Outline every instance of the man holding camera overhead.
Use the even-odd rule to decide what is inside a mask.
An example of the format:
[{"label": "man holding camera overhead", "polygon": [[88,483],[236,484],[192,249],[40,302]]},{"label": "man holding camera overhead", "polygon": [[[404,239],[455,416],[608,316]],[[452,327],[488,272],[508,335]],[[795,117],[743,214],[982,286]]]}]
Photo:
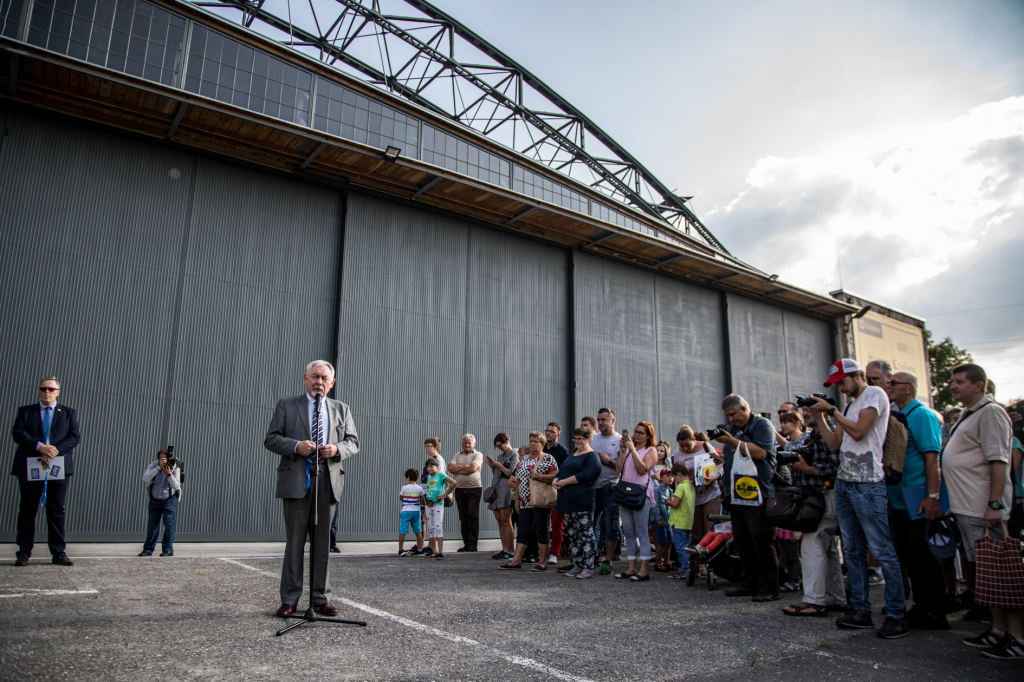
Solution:
[{"label": "man holding camera overhead", "polygon": [[765,503],[774,493],[773,479],[776,449],[775,430],[770,421],[752,413],[746,399],[731,393],[723,400],[722,409],[730,423],[710,432],[717,442],[724,444],[724,480],[731,481],[734,463],[738,450],[749,455],[757,469],[757,481],[762,501],[758,506],[743,506],[732,503],[729,508],[736,547],[744,568],[742,585],[726,592],[729,597],[751,596],[753,602],[768,602],[779,600],[777,558],[774,540],[776,529],[765,520]]}]

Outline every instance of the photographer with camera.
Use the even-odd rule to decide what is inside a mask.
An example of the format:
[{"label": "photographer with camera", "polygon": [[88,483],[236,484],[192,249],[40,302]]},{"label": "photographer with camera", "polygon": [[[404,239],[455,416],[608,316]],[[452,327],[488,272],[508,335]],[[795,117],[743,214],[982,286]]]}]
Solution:
[{"label": "photographer with camera", "polygon": [[722,409],[729,422],[707,432],[709,437],[724,445],[724,479],[732,482],[732,471],[736,457],[748,456],[742,452],[736,454],[741,448],[753,460],[757,473],[757,485],[760,491],[761,503],[754,507],[732,504],[733,491],[730,484],[730,512],[735,544],[744,568],[742,585],[725,593],[730,597],[751,596],[753,602],[768,602],[779,600],[777,557],[774,544],[775,530],[765,519],[765,503],[774,493],[773,483],[776,451],[775,431],[772,423],[763,417],[753,414],[746,400],[739,395],[730,394],[723,400]]},{"label": "photographer with camera", "polygon": [[[804,598],[802,602],[784,609],[785,615],[798,616],[825,617],[829,610],[846,611],[846,597],[840,558],[835,536],[839,527],[834,491],[835,477],[839,467],[839,453],[826,445],[819,431],[818,420],[828,418],[814,414],[805,406],[802,411],[803,422],[807,429],[803,444],[790,449],[784,457],[791,467],[794,477],[793,486],[813,487],[824,492],[825,511],[815,531],[804,533],[800,546],[803,577]],[[797,399],[805,405],[814,403],[813,398]]]},{"label": "photographer with camera", "polygon": [[[836,504],[851,587],[850,609],[835,622],[839,629],[869,629],[873,627],[869,597],[868,547],[881,566],[885,582],[885,622],[877,633],[878,638],[895,639],[909,634],[905,620],[905,599],[901,569],[890,534],[888,518],[888,503],[882,459],[890,412],[889,396],[883,388],[869,385],[863,367],[852,359],[840,359],[832,365],[824,387],[834,386],[851,400],[847,407],[848,416],[819,396],[809,410],[820,415],[820,432],[827,446],[840,451],[840,467],[837,473]],[[838,422],[834,432],[826,417],[826,412]]]},{"label": "photographer with camera", "polygon": [[176,459],[173,455],[173,445],[159,452],[157,460],[150,463],[145,470],[142,478],[149,500],[149,518],[146,538],[142,552],[137,556],[150,557],[154,551],[162,518],[163,522],[162,552],[160,556],[173,556],[173,544],[176,521],[176,513],[181,494],[181,470]]}]

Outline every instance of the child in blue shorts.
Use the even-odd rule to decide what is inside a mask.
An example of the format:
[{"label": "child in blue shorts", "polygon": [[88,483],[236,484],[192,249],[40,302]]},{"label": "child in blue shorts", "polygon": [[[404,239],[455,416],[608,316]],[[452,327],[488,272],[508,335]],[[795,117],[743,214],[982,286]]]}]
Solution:
[{"label": "child in blue shorts", "polygon": [[[398,553],[400,557],[416,556],[424,552],[424,547],[420,508],[421,500],[425,491],[416,483],[420,473],[413,469],[408,469],[405,473],[405,485],[401,488],[400,497],[402,505],[400,519],[400,529]],[[416,538],[417,549],[404,550],[405,537],[411,526]]]}]

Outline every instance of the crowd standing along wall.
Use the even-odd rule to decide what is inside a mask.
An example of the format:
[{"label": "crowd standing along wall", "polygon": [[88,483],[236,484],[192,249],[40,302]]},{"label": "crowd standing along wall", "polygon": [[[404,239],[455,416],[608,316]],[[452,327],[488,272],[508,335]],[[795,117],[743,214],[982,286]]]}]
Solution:
[{"label": "crowd standing along wall", "polygon": [[[390,540],[396,532],[398,490],[404,468],[423,465],[422,439],[439,435],[448,460],[465,432],[473,432],[486,455],[495,432],[508,431],[517,445],[552,419],[564,424],[563,444],[580,417],[608,405],[620,416],[620,429],[648,419],[668,441],[683,422],[703,430],[722,421],[720,401],[730,387],[747,396],[756,410],[769,410],[795,391],[819,390],[832,355],[829,323],[590,254],[529,239],[406,203],[318,187],[40,115],[0,110],[9,131],[0,150],[0,307],[1,417],[13,421],[16,407],[36,399],[35,384],[44,373],[56,373],[65,385],[60,400],[77,408],[84,434],[69,495],[69,540],[141,540],[146,523],[141,471],[159,447],[171,442],[187,464],[178,531],[180,541],[283,539],[281,504],[273,499],[276,457],[263,449],[262,440],[277,398],[300,393],[303,365],[312,358],[334,359],[340,370],[334,396],[352,406],[362,445],[360,455],[346,462],[340,540]],[[15,478],[0,476],[0,541],[13,541],[18,494]],[[445,518],[448,537],[459,536],[455,508]],[[482,532],[495,536],[493,517],[481,510]],[[8,470],[15,447],[8,440],[0,466]]]}]

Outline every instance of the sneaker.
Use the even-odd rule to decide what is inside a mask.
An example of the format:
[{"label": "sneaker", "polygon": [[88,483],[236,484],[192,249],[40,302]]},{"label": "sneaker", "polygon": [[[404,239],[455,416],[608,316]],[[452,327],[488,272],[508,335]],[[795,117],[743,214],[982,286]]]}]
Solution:
[{"label": "sneaker", "polygon": [[995,659],[1006,660],[1024,660],[1024,643],[1007,633],[997,645],[987,649],[983,649],[980,653],[984,656]]},{"label": "sneaker", "polygon": [[996,647],[1001,643],[1002,638],[996,635],[991,628],[990,629],[974,637],[966,638],[962,638],[962,643],[967,646],[974,648],[987,648]]},{"label": "sneaker", "polygon": [[160,556],[163,557],[173,556],[173,552],[172,552],[165,551],[161,552]]},{"label": "sneaker", "polygon": [[414,549],[408,549],[403,551],[399,552],[399,557],[411,557],[417,555],[417,551]]},{"label": "sneaker", "polygon": [[539,563],[539,557],[534,556],[530,556],[523,559],[523,563],[534,564]]},{"label": "sneaker", "polygon": [[872,572],[872,575],[870,576],[868,581],[871,586],[881,585],[885,585],[885,580],[881,574]]},{"label": "sneaker", "polygon": [[[567,571],[562,573],[568,577],[575,577],[585,570],[581,568],[576,567],[572,567]],[[593,572],[591,569],[591,575]]]},{"label": "sneaker", "polygon": [[602,562],[599,573],[601,575],[609,575],[613,572],[613,568],[610,562]]},{"label": "sneaker", "polygon": [[574,567],[574,562],[570,560],[561,566],[556,569],[558,572],[563,573],[569,572],[573,570],[575,566]]},{"label": "sneaker", "polygon": [[491,558],[494,560],[507,560],[506,552],[503,550],[501,550],[493,554]]},{"label": "sneaker", "polygon": [[904,618],[886,617],[882,627],[877,632],[877,637],[885,639],[896,639],[907,636],[909,631]]},{"label": "sneaker", "polygon": [[[152,556],[152,552],[146,551],[142,551],[141,553],[136,556],[143,557],[147,557]],[[20,565],[24,565],[26,564],[22,564]]]},{"label": "sneaker", "polygon": [[961,619],[965,621],[991,623],[991,612],[989,607],[975,604],[974,606],[970,607]]},{"label": "sneaker", "polygon": [[431,557],[435,554],[434,553],[431,547],[427,546],[426,545],[421,553],[421,556],[426,557]]},{"label": "sneaker", "polygon": [[554,554],[550,554],[547,563],[550,564],[557,564],[558,560],[558,557]]},{"label": "sneaker", "polygon": [[585,569],[580,571],[576,578],[581,579],[589,579],[593,577],[595,571],[587,569]]},{"label": "sneaker", "polygon": [[870,614],[851,609],[843,616],[839,617],[836,621],[837,628],[842,629],[868,629],[873,628],[873,625]]}]

